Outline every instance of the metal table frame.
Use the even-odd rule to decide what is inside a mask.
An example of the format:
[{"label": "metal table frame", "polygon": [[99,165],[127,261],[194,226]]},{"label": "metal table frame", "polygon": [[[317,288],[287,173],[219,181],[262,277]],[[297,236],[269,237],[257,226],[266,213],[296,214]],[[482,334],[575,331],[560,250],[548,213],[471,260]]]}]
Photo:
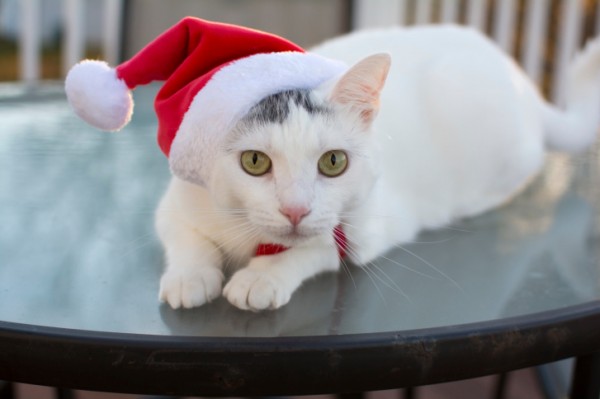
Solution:
[{"label": "metal table frame", "polygon": [[577,357],[571,398],[597,398],[600,394],[600,300],[553,311],[486,322],[409,331],[332,336],[257,338],[239,338],[160,336],[82,331],[0,322],[0,379],[66,388],[144,394],[222,396],[257,396],[347,393],[416,386],[458,380],[499,373],[555,361],[569,357]]}]

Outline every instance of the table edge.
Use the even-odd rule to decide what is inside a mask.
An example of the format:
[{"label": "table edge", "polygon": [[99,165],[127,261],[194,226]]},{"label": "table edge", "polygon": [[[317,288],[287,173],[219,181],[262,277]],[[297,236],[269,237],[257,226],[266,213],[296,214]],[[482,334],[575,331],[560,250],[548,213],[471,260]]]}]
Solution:
[{"label": "table edge", "polygon": [[0,379],[11,381],[79,389],[144,394],[209,396],[263,396],[353,392],[430,384],[493,374],[600,351],[600,299],[586,303],[538,313],[467,324],[413,330],[327,336],[267,337],[199,337],[172,335],[168,336],[90,331],[38,326],[0,321]]}]

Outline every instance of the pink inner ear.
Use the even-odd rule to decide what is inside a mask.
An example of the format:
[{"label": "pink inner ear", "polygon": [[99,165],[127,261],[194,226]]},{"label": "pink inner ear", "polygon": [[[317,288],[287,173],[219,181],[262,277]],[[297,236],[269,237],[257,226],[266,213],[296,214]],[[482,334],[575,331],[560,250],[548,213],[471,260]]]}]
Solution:
[{"label": "pink inner ear", "polygon": [[366,58],[354,66],[339,80],[332,93],[331,100],[343,105],[348,105],[356,109],[364,122],[369,123],[374,119],[379,107],[379,97],[389,71],[390,59],[387,54],[378,54]]},{"label": "pink inner ear", "polygon": [[342,81],[341,87],[337,87],[332,97],[337,103],[344,105],[348,105],[355,109],[359,113],[362,120],[367,123],[371,122],[375,116],[379,107],[379,97],[380,89],[376,89],[364,83],[357,83],[344,85]]}]

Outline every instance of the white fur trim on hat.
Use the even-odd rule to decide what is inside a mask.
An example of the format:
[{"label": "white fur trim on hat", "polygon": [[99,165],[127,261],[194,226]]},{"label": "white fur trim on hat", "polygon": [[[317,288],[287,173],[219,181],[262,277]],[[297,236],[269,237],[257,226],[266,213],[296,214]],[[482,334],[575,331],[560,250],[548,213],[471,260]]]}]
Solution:
[{"label": "white fur trim on hat", "polygon": [[71,68],[65,80],[65,89],[69,103],[79,117],[93,126],[103,130],[112,131],[118,130],[125,126],[131,118],[133,107],[133,102],[131,93],[124,81],[118,78],[115,70],[109,67],[107,63],[101,61],[85,60]]},{"label": "white fur trim on hat", "polygon": [[172,172],[178,177],[196,184],[205,185],[209,178],[215,155],[226,136],[240,119],[244,117],[252,107],[268,96],[282,91],[294,89],[312,89],[335,77],[339,76],[348,68],[344,63],[309,53],[289,52],[258,54],[240,59],[222,68],[211,79],[195,96],[180,125],[171,147],[169,161]]}]

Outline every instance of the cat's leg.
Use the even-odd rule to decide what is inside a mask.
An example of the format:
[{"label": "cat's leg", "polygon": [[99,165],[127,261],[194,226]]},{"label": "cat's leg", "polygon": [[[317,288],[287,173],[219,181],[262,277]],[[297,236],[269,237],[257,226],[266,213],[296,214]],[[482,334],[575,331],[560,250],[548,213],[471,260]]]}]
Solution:
[{"label": "cat's leg", "polygon": [[195,230],[181,221],[174,215],[159,209],[156,216],[156,229],[165,249],[167,265],[166,269],[160,281],[159,298],[161,302],[167,302],[174,310],[181,307],[188,308],[195,307],[211,301],[221,295],[224,276],[221,270],[222,264],[222,256],[216,245],[201,235]]},{"label": "cat's leg", "polygon": [[356,209],[347,213],[349,217],[343,218],[342,223],[348,244],[347,258],[356,265],[366,265],[396,246],[412,241],[419,232],[420,228],[414,213],[409,211],[410,207],[402,199],[395,195],[380,184],[377,184],[370,197]]},{"label": "cat's leg", "polygon": [[267,309],[276,309],[288,303],[293,293],[305,280],[325,271],[335,271],[339,269],[340,262],[338,252],[332,238],[330,242],[294,247],[275,255],[265,255],[252,258],[248,266],[236,272],[225,286],[223,293],[230,303],[241,309],[256,311]]},{"label": "cat's leg", "polygon": [[373,217],[360,223],[360,221],[354,220],[351,225],[347,224],[345,230],[348,244],[347,257],[352,263],[360,266],[368,264],[391,249],[399,245],[412,241],[417,233],[417,229],[411,224],[400,226],[393,226],[393,217],[389,216],[387,221],[382,217]]}]

